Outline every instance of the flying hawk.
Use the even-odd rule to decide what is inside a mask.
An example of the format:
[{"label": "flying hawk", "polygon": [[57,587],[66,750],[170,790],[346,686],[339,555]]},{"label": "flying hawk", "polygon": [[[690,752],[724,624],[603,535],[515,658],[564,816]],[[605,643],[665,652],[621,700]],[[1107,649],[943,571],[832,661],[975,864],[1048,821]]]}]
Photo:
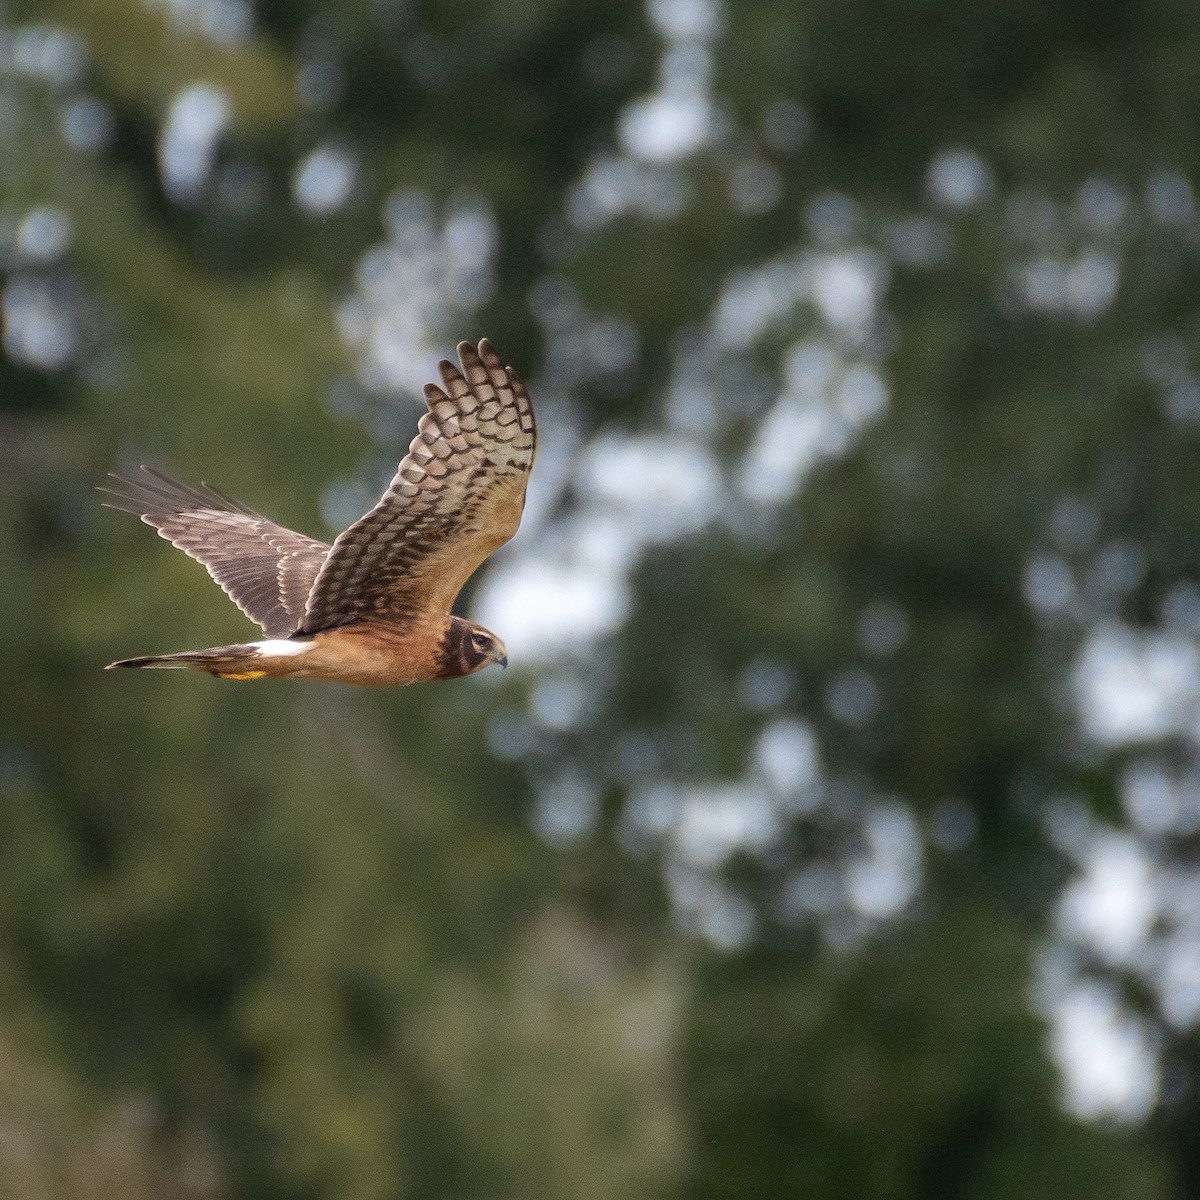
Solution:
[{"label": "flying hawk", "polygon": [[276,525],[213,486],[190,488],[147,466],[136,481],[116,477],[121,489],[101,489],[117,499],[109,506],[133,513],[202,565],[242,611],[263,628],[268,640],[115,662],[110,667],[192,668],[225,678],[301,677],[364,685],[400,685],[464,676],[495,662],[507,666],[505,645],[489,629],[450,614],[455,597],[480,564],[517,531],[536,448],[536,420],[525,388],[485,339],[475,347],[464,341],[457,348],[462,370],[445,360],[438,365],[443,386],[426,385],[427,409],[398,471],[380,501],[329,545]]}]

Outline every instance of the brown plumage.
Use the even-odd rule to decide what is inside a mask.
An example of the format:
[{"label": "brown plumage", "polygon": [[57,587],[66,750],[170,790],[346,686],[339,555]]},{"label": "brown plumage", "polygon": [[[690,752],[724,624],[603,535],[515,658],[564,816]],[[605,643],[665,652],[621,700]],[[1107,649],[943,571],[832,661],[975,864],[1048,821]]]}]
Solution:
[{"label": "brown plumage", "polygon": [[536,422],[526,389],[486,341],[458,344],[461,370],[446,360],[438,364],[443,386],[426,385],[428,406],[405,458],[380,502],[328,545],[277,525],[210,485],[194,489],[146,466],[137,480],[118,479],[121,489],[101,489],[117,499],[110,506],[135,514],[204,567],[235,604],[264,630],[269,641],[118,661],[110,667],[194,668],[227,678],[304,677],[359,684],[403,684],[463,676],[494,662],[508,663],[503,643],[487,629],[451,615],[451,607],[463,585],[485,559],[517,531],[536,448]]}]

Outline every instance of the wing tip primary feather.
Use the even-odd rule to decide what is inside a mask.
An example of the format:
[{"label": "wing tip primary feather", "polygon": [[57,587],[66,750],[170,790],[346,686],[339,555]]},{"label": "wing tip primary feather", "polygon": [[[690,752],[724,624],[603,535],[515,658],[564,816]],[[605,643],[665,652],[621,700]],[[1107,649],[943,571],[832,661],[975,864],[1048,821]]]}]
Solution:
[{"label": "wing tip primary feather", "polygon": [[461,373],[466,380],[468,387],[473,389],[490,382],[494,383],[489,365],[480,354],[475,345],[468,341],[459,341],[456,349],[461,365]]}]

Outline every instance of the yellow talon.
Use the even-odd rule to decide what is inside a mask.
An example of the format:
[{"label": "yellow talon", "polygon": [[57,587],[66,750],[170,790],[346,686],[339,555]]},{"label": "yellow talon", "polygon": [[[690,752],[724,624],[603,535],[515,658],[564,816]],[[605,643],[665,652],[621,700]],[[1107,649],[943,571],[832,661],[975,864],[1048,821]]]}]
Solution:
[{"label": "yellow talon", "polygon": [[250,671],[242,672],[218,673],[221,678],[235,680],[251,680],[265,677],[267,673],[264,671]]}]

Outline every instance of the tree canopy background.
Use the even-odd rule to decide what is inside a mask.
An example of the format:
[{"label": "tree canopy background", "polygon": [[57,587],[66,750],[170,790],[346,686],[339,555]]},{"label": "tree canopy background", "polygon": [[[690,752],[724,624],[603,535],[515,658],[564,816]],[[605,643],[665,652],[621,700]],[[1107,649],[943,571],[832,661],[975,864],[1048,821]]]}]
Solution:
[{"label": "tree canopy background", "polygon": [[[661,0],[593,5],[540,0],[59,0],[0,11],[0,605],[6,657],[0,694],[0,1181],[5,1195],[385,1200],[398,1197],[1152,1199],[1200,1195],[1196,1027],[1200,1019],[1200,305],[1200,19],[1191,3]],[[523,530],[467,590],[463,606],[507,640],[512,670],[393,694],[100,672],[111,658],[242,640],[249,628],[197,566],[96,501],[105,473],[144,461],[221,486],[282,523],[328,537],[373,502],[414,431],[420,386],[458,338],[487,335],[530,381],[544,438]]]}]

